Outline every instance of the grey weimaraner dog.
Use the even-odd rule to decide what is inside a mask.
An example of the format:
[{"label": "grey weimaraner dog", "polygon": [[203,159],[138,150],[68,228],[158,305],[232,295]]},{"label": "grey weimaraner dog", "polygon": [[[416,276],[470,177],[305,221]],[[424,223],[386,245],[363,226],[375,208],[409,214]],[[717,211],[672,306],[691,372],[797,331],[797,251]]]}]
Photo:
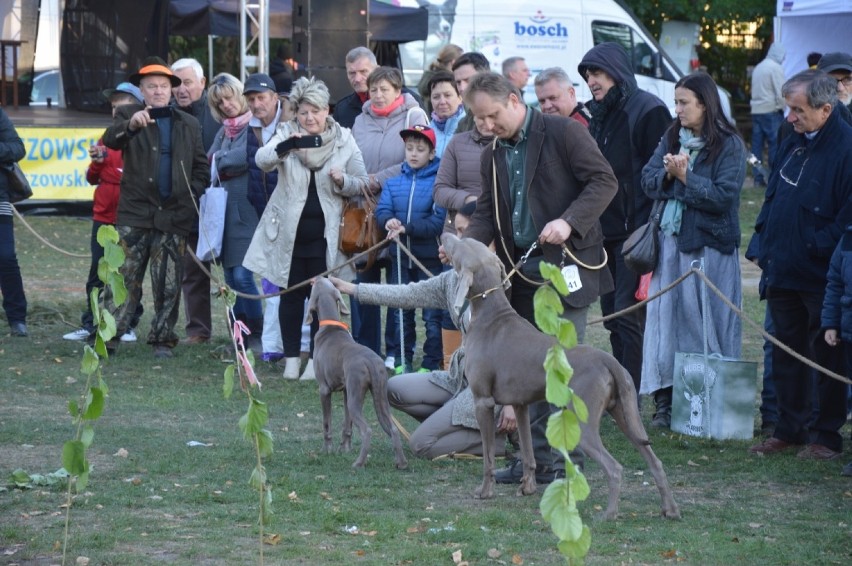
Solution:
[{"label": "grey weimaraner dog", "polygon": [[366,461],[371,439],[371,430],[362,413],[365,397],[368,390],[372,393],[376,415],[381,426],[391,438],[394,447],[396,468],[403,469],[408,465],[404,455],[399,433],[391,420],[387,391],[387,371],[381,358],[370,349],[355,342],[344,323],[340,322],[340,314],[350,314],[340,293],[327,278],[318,278],[313,285],[308,307],[307,322],[311,321],[314,313],[318,316],[320,327],[314,338],[315,345],[313,357],[315,374],[319,387],[323,416],[324,452],[332,452],[331,429],[331,396],[333,392],[344,391],[344,426],[340,450],[346,452],[350,451],[353,420],[359,429],[362,441],[360,453],[352,467],[363,467]]},{"label": "grey weimaraner dog", "polygon": [[[471,311],[471,327],[464,337],[465,359],[465,374],[475,399],[476,413],[482,436],[484,459],[483,480],[475,495],[480,498],[493,498],[495,440],[493,410],[494,404],[513,405],[516,414],[524,471],[519,494],[529,495],[535,492],[535,466],[529,421],[528,404],[545,398],[545,372],[543,366],[547,350],[555,343],[555,339],[544,334],[515,312],[503,291],[505,271],[500,260],[480,242],[456,237],[445,233],[442,237],[444,248],[460,278],[460,285],[454,307],[460,309],[467,300]],[[680,516],[661,463],[652,450],[638,412],[636,393],[627,371],[609,354],[589,346],[580,345],[565,352],[574,372],[569,386],[587,405],[589,414],[587,423],[581,425],[582,433],[579,447],[592,459],[599,463],[608,476],[609,496],[605,518],[617,516],[622,467],[603,446],[599,430],[601,416],[607,411],[648,463],[662,498],[662,516],[675,518]]]}]

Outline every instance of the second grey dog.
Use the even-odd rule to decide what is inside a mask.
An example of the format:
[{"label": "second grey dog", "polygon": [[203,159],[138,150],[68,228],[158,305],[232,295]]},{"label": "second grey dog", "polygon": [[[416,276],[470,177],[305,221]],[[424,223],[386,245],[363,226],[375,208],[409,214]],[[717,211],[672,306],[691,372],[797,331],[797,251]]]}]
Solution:
[{"label": "second grey dog", "polygon": [[391,438],[395,453],[396,468],[403,469],[408,465],[404,455],[399,433],[392,422],[387,394],[387,371],[381,358],[370,349],[355,342],[349,332],[347,325],[340,321],[340,314],[350,314],[340,293],[327,278],[318,278],[314,283],[309,301],[306,323],[311,323],[314,314],[318,317],[320,327],[314,338],[314,370],[319,387],[323,416],[324,452],[332,452],[331,429],[331,396],[333,392],[344,391],[344,425],[340,450],[347,453],[351,448],[352,424],[357,426],[361,435],[361,452],[352,467],[363,467],[366,463],[371,437],[371,430],[362,412],[366,394],[371,390],[377,419],[384,430]]},{"label": "second grey dog", "polygon": [[[499,258],[480,242],[444,233],[442,237],[443,246],[459,276],[460,284],[454,307],[461,310],[467,302],[471,311],[471,326],[464,338],[465,358],[465,374],[473,394],[483,443],[483,480],[475,495],[482,499],[494,497],[494,476],[495,438],[493,408],[495,404],[512,405],[516,413],[524,472],[518,494],[528,495],[536,492],[535,468],[528,409],[528,404],[545,398],[546,375],[543,365],[548,349],[556,343],[554,338],[547,336],[515,312],[503,291],[505,272]],[[608,478],[609,495],[605,518],[617,517],[622,467],[603,446],[599,431],[601,417],[607,411],[648,464],[661,496],[663,517],[679,518],[680,514],[661,463],[652,450],[638,412],[635,388],[628,373],[610,354],[589,346],[580,345],[564,352],[574,372],[569,387],[587,404],[588,420],[581,424],[580,449],[603,468]]]}]

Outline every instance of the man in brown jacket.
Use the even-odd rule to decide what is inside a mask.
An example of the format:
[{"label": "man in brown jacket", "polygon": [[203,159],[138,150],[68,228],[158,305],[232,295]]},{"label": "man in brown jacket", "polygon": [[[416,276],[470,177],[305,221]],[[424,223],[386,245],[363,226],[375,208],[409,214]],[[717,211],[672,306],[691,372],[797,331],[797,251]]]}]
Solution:
[{"label": "man in brown jacket", "polygon": [[209,167],[202,142],[200,125],[194,117],[168,105],[172,88],[180,84],[180,79],[158,58],[148,58],[138,72],[130,76],[130,82],[140,87],[145,105],[128,104],[117,109],[113,125],[106,129],[103,138],[106,146],[123,152],[124,164],[116,225],[127,258],[121,269],[128,292],[128,300],[113,312],[116,319],[117,336],[124,334],[141,295],[142,282],[149,263],[151,267],[152,295],[155,309],[147,342],[153,346],[155,358],[169,358],[179,339],[173,330],[178,318],[184,254],[188,235],[197,225],[198,219],[193,200],[205,190],[210,180]]},{"label": "man in brown jacket", "polygon": [[[603,249],[603,237],[599,218],[617,192],[617,182],[608,163],[583,125],[572,119],[539,113],[525,105],[517,88],[497,73],[481,73],[473,77],[465,93],[465,102],[482,127],[497,138],[496,143],[484,149],[481,160],[482,192],[465,235],[487,244],[493,240],[499,257],[509,271],[534,243],[538,243],[519,274],[512,277],[511,304],[519,314],[534,324],[533,296],[537,287],[532,281],[541,279],[537,268],[541,260],[568,267],[566,279],[572,292],[563,300],[566,308],[563,316],[574,323],[579,341],[583,341],[588,306],[614,287]],[[551,409],[545,401],[529,406],[538,483],[547,483],[564,474],[563,464],[555,459],[545,436],[546,421]],[[519,460],[495,475],[497,483],[520,483],[522,464]],[[576,259],[563,255],[563,243]]]}]

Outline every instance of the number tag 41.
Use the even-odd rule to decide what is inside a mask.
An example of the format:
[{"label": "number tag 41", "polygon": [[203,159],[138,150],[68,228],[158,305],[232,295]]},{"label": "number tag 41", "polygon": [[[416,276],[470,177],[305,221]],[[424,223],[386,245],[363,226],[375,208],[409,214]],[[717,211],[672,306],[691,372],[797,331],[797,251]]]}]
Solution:
[{"label": "number tag 41", "polygon": [[567,285],[570,293],[578,291],[582,288],[582,283],[580,277],[578,266],[572,264],[564,267],[561,270],[562,275]]}]

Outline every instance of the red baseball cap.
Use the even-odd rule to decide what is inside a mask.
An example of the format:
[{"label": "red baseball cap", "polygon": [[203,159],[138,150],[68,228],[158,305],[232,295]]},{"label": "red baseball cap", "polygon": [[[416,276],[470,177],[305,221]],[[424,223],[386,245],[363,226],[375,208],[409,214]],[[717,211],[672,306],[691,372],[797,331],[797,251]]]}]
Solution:
[{"label": "red baseball cap", "polygon": [[400,135],[404,140],[409,137],[413,136],[417,136],[421,137],[430,143],[433,150],[436,146],[436,136],[434,130],[428,126],[418,125],[401,131]]}]

